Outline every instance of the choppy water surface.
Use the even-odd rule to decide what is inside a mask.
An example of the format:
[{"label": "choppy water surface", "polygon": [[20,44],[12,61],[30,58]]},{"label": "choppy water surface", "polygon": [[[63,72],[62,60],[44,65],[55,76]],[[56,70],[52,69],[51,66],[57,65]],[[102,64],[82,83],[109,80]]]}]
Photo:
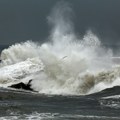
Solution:
[{"label": "choppy water surface", "polygon": [[120,106],[120,101],[119,96],[115,96],[112,94],[115,94],[113,89],[117,89],[117,91],[120,91],[120,86],[116,88],[109,89],[111,90],[111,97],[107,97],[106,98],[107,92],[109,96],[109,90],[103,91],[101,93],[85,96],[70,96],[50,95],[46,95],[28,92],[23,91],[19,91],[4,89],[0,88],[0,119],[13,120],[18,120],[16,119],[23,120],[27,119],[34,120],[38,119],[46,120],[50,119],[51,120],[71,120],[69,119],[76,120],[78,119],[83,120],[119,120],[120,114],[119,116]]}]

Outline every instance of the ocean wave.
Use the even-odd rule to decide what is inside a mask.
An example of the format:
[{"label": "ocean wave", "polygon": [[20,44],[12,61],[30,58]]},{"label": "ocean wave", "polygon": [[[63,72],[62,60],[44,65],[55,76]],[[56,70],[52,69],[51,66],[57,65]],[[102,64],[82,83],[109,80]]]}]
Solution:
[{"label": "ocean wave", "polygon": [[80,38],[75,34],[73,26],[68,18],[65,17],[70,9],[66,7],[62,9],[58,7],[53,10],[53,13],[47,18],[52,27],[51,33],[49,37],[49,41],[42,44],[37,43],[29,41],[22,43],[17,43],[9,47],[8,49],[4,49],[1,53],[0,60],[1,58],[0,69],[0,84],[8,86],[8,83],[13,84],[15,81],[20,82],[24,82],[32,79],[31,85],[32,89],[40,93],[51,94],[65,94],[80,95],[93,93],[98,92],[104,89],[118,85],[120,85],[120,69],[119,64],[116,68],[113,59],[113,54],[111,49],[107,49],[103,47],[100,40],[92,31],[88,30],[84,36]]},{"label": "ocean wave", "polygon": [[[0,83],[6,85],[6,86],[10,84],[21,82],[21,81],[25,83],[31,79],[32,79],[31,87],[36,91],[40,93],[53,94],[68,94],[77,95],[88,94],[98,92],[104,89],[112,87],[118,85],[120,85],[120,69],[119,65],[115,67],[112,60],[109,56],[105,57],[98,57],[96,49],[101,46],[96,47],[92,48],[86,47],[82,45],[75,42],[67,44],[68,48],[63,49],[64,45],[60,45],[59,47],[50,43],[46,43],[41,45],[38,45],[35,43],[29,41],[27,42],[10,46],[8,49],[3,50],[1,54],[1,58],[2,62],[0,64],[1,68],[0,69]],[[89,38],[89,34],[88,33],[88,37],[87,40]],[[55,51],[59,48],[59,50]]]}]

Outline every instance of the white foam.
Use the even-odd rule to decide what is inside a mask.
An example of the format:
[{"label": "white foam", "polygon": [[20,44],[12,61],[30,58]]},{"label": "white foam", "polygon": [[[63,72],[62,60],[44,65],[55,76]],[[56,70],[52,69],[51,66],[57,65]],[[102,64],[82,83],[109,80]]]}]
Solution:
[{"label": "white foam", "polygon": [[[61,6],[63,7],[58,7],[54,9],[52,14],[48,18],[49,22],[53,27],[51,31],[51,35],[49,37],[50,41],[40,45],[36,43],[28,41],[24,43],[21,43],[10,46],[8,49],[3,50],[1,54],[1,58],[2,62],[0,64],[1,68],[0,69],[0,81],[3,85],[3,83],[13,83],[13,81],[19,81],[22,79],[33,79],[31,87],[35,90],[39,91],[40,93],[53,94],[72,94],[78,95],[92,93],[97,92],[103,89],[116,85],[120,85],[119,79],[120,75],[120,71],[118,67],[113,68],[114,64],[112,59],[113,57],[112,50],[103,48],[99,39],[96,35],[89,30],[86,33],[81,39],[74,33],[74,29],[72,25],[70,20],[66,16],[68,15],[68,11],[70,10],[68,6]],[[43,70],[44,65],[44,72],[38,72]],[[33,62],[37,59],[37,62]],[[67,10],[67,15],[66,13]]]},{"label": "white foam", "polygon": [[102,99],[113,99],[111,98],[115,99],[119,99],[120,97],[120,95],[114,95],[112,96],[102,97]]},{"label": "white foam", "polygon": [[0,117],[0,120],[4,120],[2,119],[7,120],[12,120],[10,119],[15,120],[22,120],[20,119],[24,120],[28,119],[29,120],[42,120],[47,119],[45,120],[50,119],[54,120],[59,119],[94,119],[99,120],[103,119],[103,120],[107,119],[112,120],[119,120],[119,117],[103,116],[89,115],[81,115],[73,114],[75,115],[70,114],[66,114],[52,113],[41,113],[35,112],[29,115],[29,114],[18,115],[20,114],[17,115],[14,115],[2,117]]},{"label": "white foam", "polygon": [[32,75],[34,74],[35,76],[35,74],[44,70],[44,66],[40,59],[38,58],[33,58],[31,59],[29,58],[25,61],[21,61],[23,62],[16,63],[12,65],[8,65],[1,68],[0,71],[0,84],[3,85],[8,85],[8,83],[12,84],[17,83],[23,81],[21,82],[26,82],[26,80],[29,81],[27,80],[32,79]]}]

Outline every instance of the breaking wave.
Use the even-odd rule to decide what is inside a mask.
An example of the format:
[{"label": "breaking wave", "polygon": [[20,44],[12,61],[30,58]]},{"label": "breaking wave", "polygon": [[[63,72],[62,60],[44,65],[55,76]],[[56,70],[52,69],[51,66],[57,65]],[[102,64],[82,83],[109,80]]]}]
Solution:
[{"label": "breaking wave", "polygon": [[71,21],[65,17],[67,13],[72,10],[68,6],[64,7],[60,7],[54,8],[52,14],[48,18],[49,23],[53,26],[51,32],[52,31],[49,37],[49,42],[41,44],[30,41],[23,43],[18,43],[9,47],[8,49],[4,49],[1,53],[0,74],[0,82],[1,86],[8,86],[8,84],[12,84],[17,82],[26,82],[32,78],[32,87],[35,91],[39,91],[39,93],[54,94],[70,94],[75,95],[88,94],[100,91],[106,88],[115,86],[120,84],[120,66],[116,66],[112,58],[113,57],[112,50],[104,48],[101,43],[98,37],[93,33],[89,29],[86,33],[83,38],[79,38],[74,32],[73,26]]}]

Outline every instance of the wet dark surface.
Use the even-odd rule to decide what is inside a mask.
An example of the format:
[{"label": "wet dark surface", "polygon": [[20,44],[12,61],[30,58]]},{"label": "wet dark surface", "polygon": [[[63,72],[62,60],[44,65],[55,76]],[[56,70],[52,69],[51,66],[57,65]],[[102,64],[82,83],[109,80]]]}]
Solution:
[{"label": "wet dark surface", "polygon": [[[10,112],[17,113],[21,115],[24,114],[32,114],[33,112],[42,113],[58,113],[61,115],[65,114],[66,115],[74,115],[93,116],[98,116],[117,117],[118,120],[120,116],[119,112],[120,110],[120,108],[118,107],[113,107],[109,106],[107,101],[112,101],[116,102],[117,106],[119,106],[119,99],[117,99],[117,102],[112,98],[108,100],[107,99],[105,100],[100,97],[105,96],[106,91],[110,92],[110,89],[105,90],[100,93],[90,95],[86,96],[71,96],[53,95],[49,95],[39,94],[35,92],[31,92],[5,89],[1,88],[0,91],[0,117],[6,116],[10,116]],[[116,89],[119,89],[119,87],[116,87]],[[115,89],[114,87],[113,90]],[[112,88],[111,91],[112,93]],[[81,118],[84,119],[86,118]]]}]

